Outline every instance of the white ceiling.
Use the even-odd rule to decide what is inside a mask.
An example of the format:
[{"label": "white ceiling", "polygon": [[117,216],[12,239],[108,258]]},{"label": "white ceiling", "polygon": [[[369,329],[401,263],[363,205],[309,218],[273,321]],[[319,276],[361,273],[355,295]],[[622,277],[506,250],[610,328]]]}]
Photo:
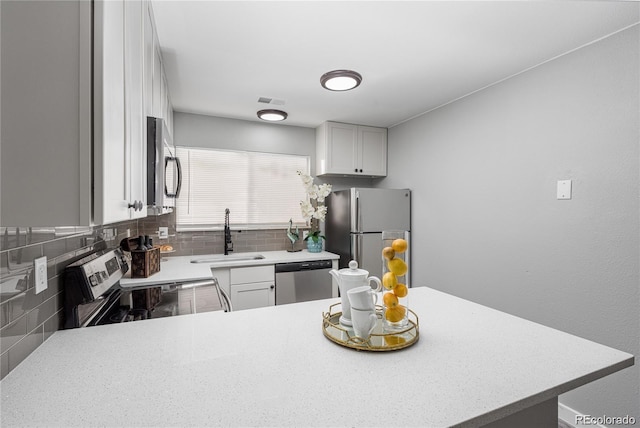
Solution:
[{"label": "white ceiling", "polygon": [[[290,117],[282,124],[314,127],[327,120],[390,127],[629,26],[640,22],[640,3],[610,1],[254,1],[154,1],[153,7],[174,110],[224,117],[257,121],[256,112],[264,108],[278,108],[287,111]],[[322,74],[333,69],[351,69],[362,73],[363,83],[353,91],[333,92],[323,89],[318,82]],[[284,101],[283,105],[264,104],[257,101],[260,96]]]}]

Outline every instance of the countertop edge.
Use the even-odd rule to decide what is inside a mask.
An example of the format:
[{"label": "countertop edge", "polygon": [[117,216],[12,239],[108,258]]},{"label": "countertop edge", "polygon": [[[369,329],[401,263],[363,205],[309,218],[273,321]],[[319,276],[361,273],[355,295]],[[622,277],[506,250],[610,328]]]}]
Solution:
[{"label": "countertop edge", "polygon": [[619,371],[633,366],[635,363],[635,359],[634,355],[624,352],[630,356],[621,361],[569,381],[547,389],[538,393],[509,404],[505,406],[488,412],[455,425],[456,428],[469,428],[486,425],[517,413],[518,412],[539,404],[551,399],[559,397],[562,394]]}]

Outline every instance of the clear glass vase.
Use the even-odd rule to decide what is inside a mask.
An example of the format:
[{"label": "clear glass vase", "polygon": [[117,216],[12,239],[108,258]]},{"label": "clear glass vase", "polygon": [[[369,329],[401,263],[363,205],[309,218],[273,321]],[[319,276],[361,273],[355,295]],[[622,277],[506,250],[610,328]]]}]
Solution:
[{"label": "clear glass vase", "polygon": [[408,277],[408,241],[404,231],[382,231],[382,256],[383,266],[382,279],[383,287],[381,300],[383,305],[383,323],[385,330],[397,330],[405,328],[408,324],[408,294],[409,290]]}]

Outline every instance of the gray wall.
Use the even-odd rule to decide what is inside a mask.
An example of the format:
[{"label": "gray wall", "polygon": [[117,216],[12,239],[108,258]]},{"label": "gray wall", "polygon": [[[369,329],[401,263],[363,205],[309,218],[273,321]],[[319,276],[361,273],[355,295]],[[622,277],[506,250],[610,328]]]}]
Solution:
[{"label": "gray wall", "polygon": [[[639,34],[637,26],[562,57],[482,91],[389,129],[389,175],[379,186],[412,188],[413,276],[422,284],[638,355],[640,351],[639,300],[639,105]],[[594,415],[632,415],[639,420],[639,370],[637,365],[560,397],[560,402],[582,413]],[[556,180],[573,179],[573,200],[556,200]]]},{"label": "gray wall", "polygon": [[[181,146],[218,148],[222,149],[294,154],[312,156],[312,161],[315,157],[315,129],[271,123],[255,122],[194,114],[188,113],[174,112],[174,143]],[[315,173],[315,166],[312,162],[312,173]]]}]

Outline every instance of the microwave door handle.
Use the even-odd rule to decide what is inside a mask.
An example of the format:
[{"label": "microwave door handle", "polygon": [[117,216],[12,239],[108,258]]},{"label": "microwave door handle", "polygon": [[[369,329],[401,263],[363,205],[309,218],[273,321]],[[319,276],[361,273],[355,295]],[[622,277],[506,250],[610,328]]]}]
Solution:
[{"label": "microwave door handle", "polygon": [[179,195],[181,190],[182,180],[182,170],[180,160],[178,157],[175,157],[176,164],[177,170],[177,181],[175,195],[176,199]]},{"label": "microwave door handle", "polygon": [[[182,176],[181,164],[180,163],[179,158],[175,157],[165,157],[165,195],[168,197],[177,198],[179,194],[181,188]],[[175,162],[177,169],[177,178],[176,187],[174,192],[170,193],[166,185],[167,179],[166,181],[166,176],[168,168],[170,162]]]}]

